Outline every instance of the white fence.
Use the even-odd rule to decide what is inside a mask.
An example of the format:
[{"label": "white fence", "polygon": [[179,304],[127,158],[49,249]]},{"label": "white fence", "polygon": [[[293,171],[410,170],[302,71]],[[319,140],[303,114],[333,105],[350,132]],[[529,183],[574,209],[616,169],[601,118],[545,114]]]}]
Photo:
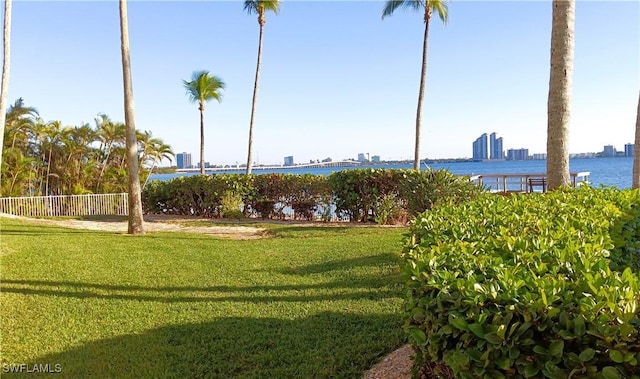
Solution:
[{"label": "white fence", "polygon": [[0,198],[0,213],[12,214],[13,215],[31,217],[54,216],[74,216],[97,215],[128,215],[128,209],[127,193],[119,193],[117,194],[99,194],[77,195],[53,196],[17,197],[10,197]]}]

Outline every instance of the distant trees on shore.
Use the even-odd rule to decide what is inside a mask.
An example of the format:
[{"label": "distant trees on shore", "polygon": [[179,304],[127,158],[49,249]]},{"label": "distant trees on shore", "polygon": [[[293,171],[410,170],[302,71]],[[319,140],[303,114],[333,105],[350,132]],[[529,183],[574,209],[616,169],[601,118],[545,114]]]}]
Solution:
[{"label": "distant trees on shore", "polygon": [[[21,98],[8,108],[2,151],[4,156],[1,169],[0,190],[3,196],[33,196],[127,192],[126,133],[125,123],[112,121],[107,115],[101,114],[94,119],[94,125],[87,123],[77,126],[65,126],[59,121],[45,122],[39,115],[36,109],[25,105]],[[141,183],[145,183],[153,168],[163,159],[172,160],[174,156],[171,147],[148,131],[136,131]]]}]

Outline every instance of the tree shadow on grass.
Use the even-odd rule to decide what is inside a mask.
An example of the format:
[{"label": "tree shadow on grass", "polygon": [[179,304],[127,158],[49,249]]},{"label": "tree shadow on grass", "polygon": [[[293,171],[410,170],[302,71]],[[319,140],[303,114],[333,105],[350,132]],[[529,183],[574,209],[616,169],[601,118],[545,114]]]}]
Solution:
[{"label": "tree shadow on grass", "polygon": [[5,235],[28,236],[47,236],[61,234],[81,234],[104,235],[111,235],[114,233],[110,233],[92,230],[76,229],[55,226],[51,227],[47,226],[46,231],[43,229],[38,229],[38,231],[33,231],[33,228],[23,229],[24,228],[2,227],[0,230],[0,234]]},{"label": "tree shadow on grass", "polygon": [[[352,282],[347,283],[333,282],[329,284],[288,286],[259,286],[247,288],[241,287],[191,289],[187,291],[179,288],[172,291],[158,291],[154,288],[150,288],[133,291],[128,289],[111,291],[96,290],[83,286],[67,290],[53,287],[31,286],[22,286],[16,287],[4,281],[0,288],[0,292],[7,294],[14,294],[87,299],[128,300],[156,302],[162,303],[207,302],[269,303],[276,302],[304,302],[354,300],[380,300],[400,296],[398,286],[378,287],[372,287],[373,281],[369,281],[366,286],[354,286]],[[375,280],[376,284],[390,284],[383,279]],[[321,293],[305,294],[309,291],[321,291]],[[339,289],[339,293],[333,292]],[[181,290],[186,292],[180,294]]]},{"label": "tree shadow on grass", "polygon": [[268,228],[268,233],[274,237],[287,238],[304,238],[314,237],[345,236],[368,235],[384,232],[394,231],[398,233],[398,240],[403,232],[403,228],[390,228],[384,227],[374,224],[367,224],[345,223],[346,224],[337,226],[333,224],[331,225],[313,226],[297,225],[280,227],[280,226]]},{"label": "tree shadow on grass", "polygon": [[[385,355],[402,344],[401,315],[359,315],[331,312],[324,312],[307,317],[290,320],[271,318],[236,317],[219,319],[211,322],[167,326],[146,331],[140,334],[122,336],[90,342],[62,352],[44,355],[27,364],[28,368],[40,364],[61,365],[62,372],[55,377],[68,378],[98,377],[105,378],[331,378],[358,378]],[[2,373],[8,377],[16,377],[16,374]],[[33,374],[28,377],[39,377]]]},{"label": "tree shadow on grass", "polygon": [[[48,280],[3,278],[0,282],[0,292],[7,294],[31,295],[87,299],[93,298],[104,299],[147,301],[165,303],[194,302],[220,302],[227,301],[247,303],[269,303],[277,301],[292,302],[334,301],[341,300],[379,300],[396,297],[400,297],[401,278],[399,272],[387,270],[382,272],[369,273],[356,275],[352,274],[346,275],[328,282],[324,281],[315,283],[240,285],[194,286],[149,286],[78,282],[74,281],[52,281]],[[394,254],[382,254],[377,256],[334,261],[321,265],[312,265],[296,270],[285,270],[284,274],[307,275],[327,271],[346,270],[350,267],[366,265],[387,265],[395,259]]]},{"label": "tree shadow on grass", "polygon": [[358,267],[380,267],[390,265],[399,266],[400,259],[398,254],[390,253],[383,253],[383,254],[363,256],[355,258],[334,260],[305,266],[286,269],[281,271],[283,274],[302,275],[300,276],[323,273],[330,271],[349,270]]}]

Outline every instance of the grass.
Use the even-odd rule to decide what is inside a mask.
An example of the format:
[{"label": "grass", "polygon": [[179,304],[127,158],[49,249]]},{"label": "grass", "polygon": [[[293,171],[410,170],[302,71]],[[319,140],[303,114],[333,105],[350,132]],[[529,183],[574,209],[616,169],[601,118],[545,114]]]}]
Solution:
[{"label": "grass", "polygon": [[13,219],[1,219],[1,258],[0,361],[4,373],[5,364],[61,364],[61,377],[125,377],[148,378],[166,377],[221,378],[357,378],[386,354],[403,344],[398,253],[401,248],[402,228],[300,227],[278,225],[270,228],[271,239],[236,241],[185,233],[161,233],[139,236],[31,225]]}]

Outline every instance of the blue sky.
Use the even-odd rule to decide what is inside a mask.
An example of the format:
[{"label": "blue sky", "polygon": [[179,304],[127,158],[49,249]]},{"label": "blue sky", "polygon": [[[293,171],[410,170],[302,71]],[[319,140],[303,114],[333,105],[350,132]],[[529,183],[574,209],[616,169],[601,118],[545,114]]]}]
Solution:
[{"label": "blue sky", "polygon": [[[292,1],[283,2],[279,15],[268,14],[265,28],[262,69],[255,127],[254,158],[261,164],[281,163],[285,155],[293,155],[296,162],[327,158],[355,158],[358,152],[380,155],[382,159],[407,159],[413,157],[415,117],[420,71],[423,24],[421,15],[403,10],[381,21],[382,1]],[[546,104],[548,91],[551,11],[550,1],[450,1],[447,26],[436,19],[431,23],[421,156],[431,158],[470,157],[472,142],[481,134],[495,132],[504,138],[504,148],[528,148],[532,154],[546,152]],[[207,70],[223,79],[227,85],[222,103],[208,102],[205,111],[205,160],[215,163],[245,163],[258,37],[257,18],[244,12],[242,1],[198,1],[194,2],[130,1],[128,8],[137,129],[148,130],[171,145],[175,152],[192,152],[195,161],[199,153],[199,115],[196,106],[188,101],[181,83],[196,70]],[[118,1],[33,2],[16,0],[13,4],[11,73],[9,89],[9,103],[22,96],[27,105],[37,107],[43,120],[61,120],[66,126],[92,122],[98,113],[105,113],[115,120],[123,121]],[[633,139],[640,80],[640,4],[636,1],[577,1],[573,112],[570,133],[570,152],[601,151],[604,144],[614,144],[619,150]]]}]

